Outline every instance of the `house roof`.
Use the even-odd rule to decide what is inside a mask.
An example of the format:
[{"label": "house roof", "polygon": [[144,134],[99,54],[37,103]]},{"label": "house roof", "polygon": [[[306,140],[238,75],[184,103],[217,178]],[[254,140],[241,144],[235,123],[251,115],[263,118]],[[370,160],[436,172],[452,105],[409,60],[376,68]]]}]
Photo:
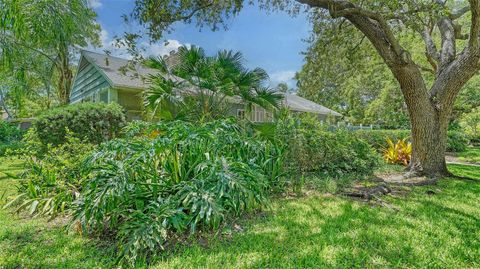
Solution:
[{"label": "house roof", "polygon": [[[83,50],[81,54],[92,64],[102,71],[113,87],[143,90],[149,87],[148,82],[144,79],[150,75],[158,74],[158,70],[148,68],[139,64],[132,65],[127,59],[116,57],[109,55]],[[323,115],[342,116],[341,114],[316,103],[296,95],[295,94],[283,93],[285,97],[283,104],[292,111],[313,113]],[[171,79],[175,81],[181,81],[184,79],[171,75],[166,75]],[[195,89],[187,89],[187,91],[193,92]],[[169,57],[165,60],[169,63]]]},{"label": "house roof", "polygon": [[295,94],[283,93],[284,97],[285,97],[283,102],[285,106],[287,106],[291,111],[305,112],[325,115],[329,115],[341,117],[342,114],[311,101],[307,99],[301,97]]},{"label": "house roof", "polygon": [[83,50],[82,55],[92,64],[99,68],[107,78],[113,87],[138,89],[142,90],[148,87],[148,83],[145,78],[153,74],[158,74],[158,70],[145,67],[139,64],[132,65],[127,59],[112,56]]}]

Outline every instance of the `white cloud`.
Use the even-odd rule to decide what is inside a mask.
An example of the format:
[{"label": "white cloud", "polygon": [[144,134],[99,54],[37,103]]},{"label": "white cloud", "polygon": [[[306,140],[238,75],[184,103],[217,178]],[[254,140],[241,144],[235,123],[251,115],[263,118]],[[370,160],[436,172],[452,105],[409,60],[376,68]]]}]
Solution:
[{"label": "white cloud", "polygon": [[176,51],[180,47],[184,45],[188,47],[192,46],[189,44],[183,44],[181,43],[177,40],[167,40],[166,42],[158,44],[157,43],[153,44],[150,44],[146,42],[143,42],[142,45],[144,49],[144,56],[148,57],[149,56],[164,56],[170,54],[171,51]]},{"label": "white cloud", "polygon": [[100,8],[101,8],[103,4],[102,4],[101,0],[88,0],[88,2],[91,8],[95,9]]},{"label": "white cloud", "polygon": [[131,59],[132,57],[128,52],[126,47],[121,44],[118,44],[110,35],[106,30],[102,28],[100,35],[101,47],[93,50],[100,52],[108,51],[114,56],[122,57],[127,59]]},{"label": "white cloud", "polygon": [[283,70],[285,71],[281,71],[275,72],[270,74],[270,78],[272,85],[272,86],[276,86],[278,84],[283,82],[288,84],[291,87],[295,87],[296,85],[296,80],[294,79],[296,72],[297,71],[291,70]]},{"label": "white cloud", "polygon": [[[147,42],[141,42],[139,46],[140,53],[145,57],[154,56],[161,56],[168,55],[171,51],[175,51],[180,47],[184,45],[190,48],[191,44],[183,44],[177,40],[172,39],[165,42],[150,44]],[[127,47],[120,44],[116,41],[114,37],[111,37],[107,30],[102,28],[100,35],[101,47],[97,48],[89,47],[88,49],[99,52],[110,51],[111,55],[128,59],[131,59],[132,57],[128,52]]]}]

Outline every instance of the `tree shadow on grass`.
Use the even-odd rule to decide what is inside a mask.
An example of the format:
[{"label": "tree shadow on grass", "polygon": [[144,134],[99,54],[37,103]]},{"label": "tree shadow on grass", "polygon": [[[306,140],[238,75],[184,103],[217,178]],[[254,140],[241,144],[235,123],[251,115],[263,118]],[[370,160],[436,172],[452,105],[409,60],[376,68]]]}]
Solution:
[{"label": "tree shadow on grass", "polygon": [[8,215],[4,212],[0,212],[0,220],[11,217],[12,219],[6,220],[0,231],[0,268],[109,268],[113,267],[112,254],[112,248],[103,247],[99,247],[95,241],[85,239],[75,235],[69,234],[64,228],[47,224],[44,220],[38,219],[29,220],[19,219],[13,215]]},{"label": "tree shadow on grass", "polygon": [[[235,235],[231,240],[215,240],[207,248],[196,244],[190,247],[179,247],[172,253],[165,254],[154,264],[154,268],[334,268],[406,268],[430,267],[447,268],[473,268],[479,265],[480,253],[473,251],[480,246],[480,239],[473,236],[480,227],[480,210],[471,206],[478,201],[461,201],[456,205],[451,203],[458,193],[441,193],[436,198],[425,195],[424,188],[419,188],[417,193],[404,199],[392,198],[392,203],[401,208],[399,212],[380,207],[376,207],[342,198],[334,197],[312,197],[288,201],[280,201],[269,217],[263,221],[253,220],[245,233]],[[461,187],[476,183],[461,182],[446,184],[445,188],[457,187],[464,195],[480,197],[480,190],[476,187]]]}]

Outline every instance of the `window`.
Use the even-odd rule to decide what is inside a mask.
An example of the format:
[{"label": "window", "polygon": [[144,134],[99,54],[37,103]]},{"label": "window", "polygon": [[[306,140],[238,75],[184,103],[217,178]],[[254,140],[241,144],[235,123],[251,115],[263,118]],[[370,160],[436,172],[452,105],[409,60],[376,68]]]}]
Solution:
[{"label": "window", "polygon": [[106,103],[108,103],[108,89],[103,89],[105,90],[101,91],[100,96],[100,101]]},{"label": "window", "polygon": [[265,109],[262,108],[257,106],[254,106],[252,111],[251,120],[254,122],[264,122],[265,120],[265,113],[266,113]]},{"label": "window", "polygon": [[240,119],[244,119],[245,117],[245,110],[243,109],[237,109],[237,117]]}]

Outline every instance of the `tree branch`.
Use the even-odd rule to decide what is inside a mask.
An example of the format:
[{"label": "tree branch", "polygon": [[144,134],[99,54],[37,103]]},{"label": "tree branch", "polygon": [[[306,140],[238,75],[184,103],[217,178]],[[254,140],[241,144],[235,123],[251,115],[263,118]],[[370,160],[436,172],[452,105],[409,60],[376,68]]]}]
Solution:
[{"label": "tree branch", "polygon": [[403,65],[407,63],[412,63],[408,53],[401,47],[398,41],[395,37],[390,27],[384,17],[374,12],[366,10],[349,1],[343,0],[295,0],[300,3],[308,5],[313,8],[321,8],[329,11],[332,17],[343,17],[348,20],[367,37],[374,46],[380,55],[389,66],[398,65]]},{"label": "tree branch", "polygon": [[431,35],[431,30],[426,27],[425,27],[421,34],[426,46],[426,53],[427,59],[434,69],[435,70],[437,70],[437,66],[440,61],[440,54],[439,54],[436,46]]},{"label": "tree branch", "polygon": [[469,47],[472,49],[478,49],[479,43],[480,21],[480,4],[478,0],[469,0],[471,13],[472,13],[471,20],[471,27],[470,32]]},{"label": "tree branch", "polygon": [[458,10],[451,14],[450,14],[449,18],[452,20],[455,20],[461,17],[469,11],[470,11],[470,7],[466,6],[467,7],[464,7]]},{"label": "tree branch", "polygon": [[439,28],[441,36],[441,52],[440,56],[441,64],[440,69],[454,60],[456,56],[456,45],[455,30],[452,22],[448,17],[440,18],[437,24]]},{"label": "tree branch", "polygon": [[56,60],[46,53],[39,49],[35,48],[23,43],[16,40],[15,37],[13,37],[7,34],[5,34],[4,37],[8,38],[14,44],[18,46],[20,46],[37,53],[40,54],[50,61],[56,66],[58,66],[58,62]]}]

